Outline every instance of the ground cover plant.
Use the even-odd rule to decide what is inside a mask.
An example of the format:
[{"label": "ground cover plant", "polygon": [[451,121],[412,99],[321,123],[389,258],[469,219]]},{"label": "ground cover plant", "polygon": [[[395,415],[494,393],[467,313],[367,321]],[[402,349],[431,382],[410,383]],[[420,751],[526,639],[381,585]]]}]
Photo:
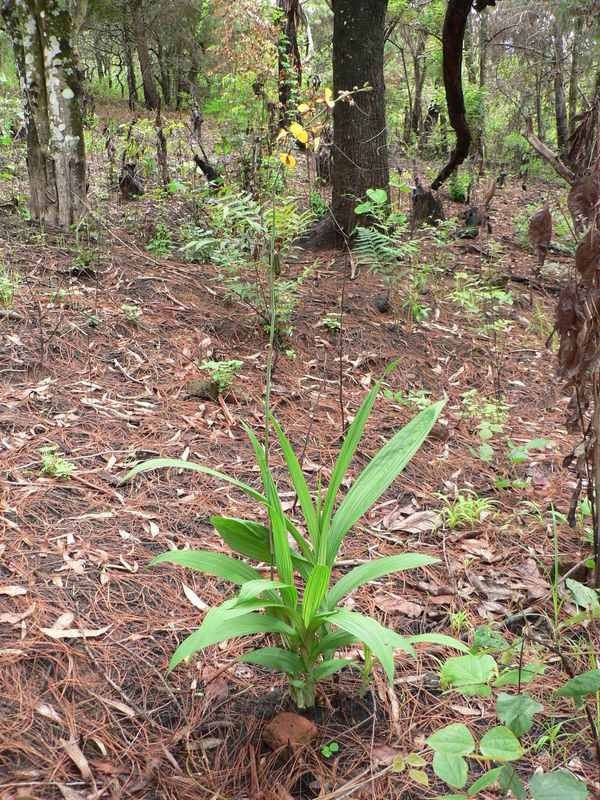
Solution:
[{"label": "ground cover plant", "polygon": [[216,2],[46,3],[19,3],[0,5],[0,700],[0,797],[94,800],[101,797],[282,800],[365,798],[580,800],[600,793],[598,589],[599,531],[598,263],[597,15],[562,3],[416,2]]}]

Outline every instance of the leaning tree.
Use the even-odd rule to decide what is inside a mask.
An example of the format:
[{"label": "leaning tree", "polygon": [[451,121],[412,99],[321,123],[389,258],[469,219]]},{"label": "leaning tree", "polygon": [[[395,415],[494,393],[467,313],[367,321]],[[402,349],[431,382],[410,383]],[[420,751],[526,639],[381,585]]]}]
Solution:
[{"label": "leaning tree", "polygon": [[74,52],[71,44],[72,20],[65,0],[0,0],[0,13],[12,42],[21,89],[27,130],[27,161],[30,195],[30,212],[33,220],[66,230],[80,217],[85,206],[86,190],[86,167],[80,95],[81,89]]}]

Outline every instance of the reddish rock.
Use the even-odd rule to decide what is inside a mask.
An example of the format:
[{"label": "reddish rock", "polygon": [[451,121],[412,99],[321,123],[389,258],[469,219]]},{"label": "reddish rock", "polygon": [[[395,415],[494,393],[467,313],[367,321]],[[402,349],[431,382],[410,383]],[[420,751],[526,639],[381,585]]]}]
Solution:
[{"label": "reddish rock", "polygon": [[318,730],[315,724],[309,720],[295,713],[285,712],[274,717],[266,724],[263,730],[263,740],[274,750],[289,745],[292,751],[296,752],[306,745],[311,743],[318,736]]}]

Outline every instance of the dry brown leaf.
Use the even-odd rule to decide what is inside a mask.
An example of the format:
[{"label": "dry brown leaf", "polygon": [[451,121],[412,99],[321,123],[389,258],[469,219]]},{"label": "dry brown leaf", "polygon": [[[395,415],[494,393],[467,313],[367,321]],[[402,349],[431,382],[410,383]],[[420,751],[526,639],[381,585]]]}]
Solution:
[{"label": "dry brown leaf", "polygon": [[44,717],[58,724],[64,724],[64,720],[52,705],[45,703],[38,703],[35,707],[35,711]]},{"label": "dry brown leaf", "polygon": [[196,593],[189,587],[185,584],[183,584],[183,591],[185,595],[191,604],[196,608],[202,611],[207,610],[209,606],[204,601],[200,599]]},{"label": "dry brown leaf", "polygon": [[86,792],[76,790],[67,785],[57,781],[57,785],[64,799],[65,800],[87,800],[88,796]]},{"label": "dry brown leaf", "polygon": [[98,629],[90,629],[68,628],[65,626],[71,624],[74,615],[68,612],[59,617],[52,628],[39,628],[42,633],[54,639],[73,638],[91,638],[98,637],[106,633],[112,626],[108,625]]},{"label": "dry brown leaf", "polygon": [[[409,516],[401,518],[394,518],[390,515],[384,519],[384,525],[390,532],[402,531],[413,534],[430,531],[436,528],[440,520],[440,516],[439,512],[428,510],[423,510],[410,514]],[[386,519],[390,521],[385,525]]]},{"label": "dry brown leaf", "polygon": [[577,271],[581,274],[583,283],[588,290],[592,288],[594,283],[594,277],[600,261],[600,231],[593,225],[581,240],[578,245],[575,256],[575,263]]},{"label": "dry brown leaf", "polygon": [[395,757],[401,755],[401,751],[399,749],[387,744],[383,743],[374,746],[372,750],[372,762],[374,766],[385,766],[393,763]]},{"label": "dry brown leaf", "polygon": [[86,758],[79,746],[76,740],[67,740],[61,739],[60,744],[79,770],[83,779],[87,781],[91,781],[93,776]]},{"label": "dry brown leaf", "polygon": [[28,617],[34,612],[35,608],[35,602],[30,607],[23,612],[19,613],[7,613],[0,615],[0,623],[5,623],[13,625],[17,624],[21,622]]},{"label": "dry brown leaf", "polygon": [[590,223],[596,215],[600,201],[600,180],[597,173],[592,173],[573,184],[568,196],[567,205],[573,219],[574,225],[577,232],[582,232]]},{"label": "dry brown leaf", "polygon": [[24,595],[27,593],[27,589],[23,587],[15,585],[5,585],[0,587],[0,595],[4,595],[13,597],[16,596]]},{"label": "dry brown leaf", "polygon": [[531,218],[528,231],[528,241],[538,261],[538,269],[543,266],[550,243],[552,232],[552,217],[548,201],[545,206],[535,214]]},{"label": "dry brown leaf", "polygon": [[377,595],[375,599],[376,606],[383,612],[392,614],[397,613],[413,618],[421,616],[424,610],[422,606],[416,603],[392,596]]}]

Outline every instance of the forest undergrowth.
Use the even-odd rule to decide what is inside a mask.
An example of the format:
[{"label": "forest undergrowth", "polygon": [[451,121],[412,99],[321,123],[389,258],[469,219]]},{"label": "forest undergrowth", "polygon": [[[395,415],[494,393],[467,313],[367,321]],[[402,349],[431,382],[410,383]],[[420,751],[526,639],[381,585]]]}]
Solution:
[{"label": "forest undergrowth", "polygon": [[[153,132],[151,119],[131,128],[118,108],[106,106],[90,136],[90,210],[71,236],[31,227],[19,199],[25,192],[18,151],[5,157],[2,194],[16,200],[0,208],[0,326],[1,557],[0,606],[0,797],[90,797],[239,798],[433,797],[449,792],[431,768],[435,732],[453,724],[465,724],[478,743],[497,722],[497,691],[527,689],[535,706],[522,734],[515,775],[527,783],[536,770],[566,769],[588,785],[592,797],[600,793],[590,722],[599,721],[594,703],[586,710],[552,694],[570,678],[595,668],[596,621],[574,620],[587,603],[566,582],[584,582],[592,549],[590,513],[584,498],[572,505],[576,479],[562,463],[578,439],[564,430],[568,392],[556,375],[553,309],[573,259],[563,189],[509,177],[491,201],[490,224],[475,241],[460,239],[451,223],[429,231],[410,226],[409,197],[400,187],[393,199],[398,215],[406,217],[392,265],[382,250],[308,252],[292,249],[293,236],[326,204],[326,193],[309,185],[299,153],[296,171],[285,172],[281,190],[300,199],[272,206],[268,191],[214,195],[189,163],[189,130],[170,114],[173,180],[164,193],[148,159],[144,196],[124,200],[107,171],[104,153],[111,124],[120,147],[130,147],[141,167]],[[269,250],[267,209],[276,218],[280,308],[272,367],[271,410],[299,455],[311,493],[327,483],[347,425],[390,362],[400,362],[385,378],[351,470],[354,477],[393,434],[430,403],[447,398],[441,417],[406,469],[344,540],[337,572],[403,550],[437,557],[440,563],[373,581],[352,594],[344,606],[371,614],[401,634],[445,633],[494,658],[492,670],[465,686],[443,671],[451,650],[420,645],[416,661],[398,652],[393,688],[378,667],[363,698],[358,670],[339,672],[318,684],[316,706],[303,714],[316,724],[316,737],[306,747],[268,746],[264,723],[293,709],[282,674],[235,660],[246,650],[244,639],[213,645],[164,678],[173,650],[230,588],[228,582],[171,566],[144,568],[160,552],[190,547],[223,552],[210,520],[215,515],[262,519],[249,498],[207,475],[170,470],[121,481],[139,461],[159,457],[199,461],[253,486],[261,483],[243,421],[263,440],[269,308],[259,249]],[[539,277],[527,241],[527,220],[549,194],[560,231]],[[295,516],[295,496],[291,484],[277,483],[284,512]],[[398,186],[415,182],[414,164],[397,162]],[[273,445],[270,462],[276,477],[284,475],[282,453]],[[470,784],[485,772],[484,757],[469,761]],[[441,192],[448,217],[465,209]],[[482,787],[477,797],[497,798],[499,789]]]}]

